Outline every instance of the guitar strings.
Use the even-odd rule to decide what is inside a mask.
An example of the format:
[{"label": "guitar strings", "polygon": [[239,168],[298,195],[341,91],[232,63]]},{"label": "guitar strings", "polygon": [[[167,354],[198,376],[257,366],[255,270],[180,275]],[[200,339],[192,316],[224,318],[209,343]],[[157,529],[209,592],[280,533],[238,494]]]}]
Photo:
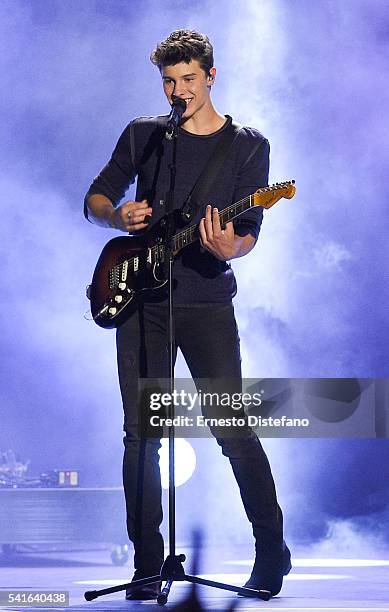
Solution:
[{"label": "guitar strings", "polygon": [[[235,211],[241,205],[245,203],[250,200],[253,194],[248,195],[243,198],[232,204],[221,211],[220,212],[220,217],[222,218],[226,216],[228,217],[229,212]],[[175,245],[179,246],[177,244],[182,237],[191,235],[197,229],[198,225],[194,225],[176,234],[173,238]],[[292,183],[289,181],[287,181],[282,183],[258,189],[255,193],[265,193],[269,191],[276,191]],[[224,222],[224,219],[221,220]]]}]

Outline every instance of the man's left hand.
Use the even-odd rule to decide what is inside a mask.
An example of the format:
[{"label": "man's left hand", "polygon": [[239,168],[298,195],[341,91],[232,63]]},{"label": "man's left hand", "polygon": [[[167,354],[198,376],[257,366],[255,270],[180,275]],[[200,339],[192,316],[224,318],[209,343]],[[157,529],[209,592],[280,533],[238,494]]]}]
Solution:
[{"label": "man's left hand", "polygon": [[[211,253],[219,260],[226,261],[242,255],[241,250],[243,239],[239,236],[235,234],[232,222],[228,222],[223,230],[220,223],[218,209],[208,205],[206,209],[205,218],[202,218],[199,227],[201,245]],[[254,238],[252,243],[255,243]]]}]

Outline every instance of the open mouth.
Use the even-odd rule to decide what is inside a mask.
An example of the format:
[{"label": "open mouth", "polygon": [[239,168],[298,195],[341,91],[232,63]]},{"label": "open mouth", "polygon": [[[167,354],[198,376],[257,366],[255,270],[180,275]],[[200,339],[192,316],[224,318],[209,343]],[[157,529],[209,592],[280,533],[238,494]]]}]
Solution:
[{"label": "open mouth", "polygon": [[194,98],[185,98],[185,101],[187,105],[187,109],[186,110],[188,109],[193,99]]}]

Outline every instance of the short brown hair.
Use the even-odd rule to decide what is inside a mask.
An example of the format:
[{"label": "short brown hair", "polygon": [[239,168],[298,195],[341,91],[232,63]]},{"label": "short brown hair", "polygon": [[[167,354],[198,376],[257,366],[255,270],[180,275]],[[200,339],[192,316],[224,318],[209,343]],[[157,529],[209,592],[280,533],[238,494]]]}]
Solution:
[{"label": "short brown hair", "polygon": [[174,65],[183,62],[190,63],[191,60],[198,60],[200,66],[204,71],[207,76],[213,66],[213,48],[207,36],[194,30],[180,29],[172,32],[166,39],[159,43],[150,56],[151,62],[161,68],[165,66]]}]

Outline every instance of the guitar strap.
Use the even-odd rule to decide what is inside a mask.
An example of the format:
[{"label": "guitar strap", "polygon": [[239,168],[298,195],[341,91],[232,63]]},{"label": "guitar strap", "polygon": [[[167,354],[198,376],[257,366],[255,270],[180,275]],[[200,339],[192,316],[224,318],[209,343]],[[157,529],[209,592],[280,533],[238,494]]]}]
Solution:
[{"label": "guitar strap", "polygon": [[232,145],[241,129],[242,126],[234,122],[232,122],[223,132],[196,182],[193,187],[186,201],[181,209],[182,220],[186,223],[190,222],[197,212],[201,203],[205,200],[207,195],[210,191],[216,177],[221,168]]}]

